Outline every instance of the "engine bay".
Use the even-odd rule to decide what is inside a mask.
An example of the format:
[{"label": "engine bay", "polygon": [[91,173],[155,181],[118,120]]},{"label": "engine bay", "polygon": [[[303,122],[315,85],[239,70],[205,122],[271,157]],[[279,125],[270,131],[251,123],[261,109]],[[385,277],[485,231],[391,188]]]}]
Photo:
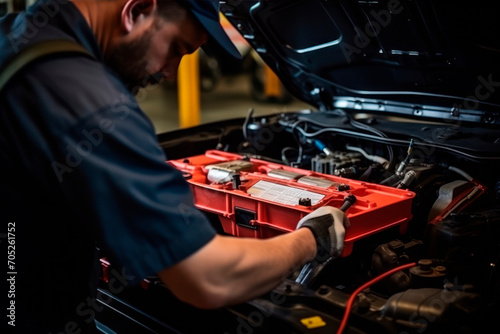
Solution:
[{"label": "engine bay", "polygon": [[[500,273],[496,267],[500,257],[500,206],[499,157],[500,132],[494,128],[477,128],[469,124],[388,118],[382,115],[339,111],[315,112],[308,110],[255,117],[251,109],[245,119],[234,119],[161,134],[157,136],[170,164],[180,170],[191,187],[196,205],[207,216],[219,233],[239,237],[266,238],[293,230],[299,218],[325,203],[344,209],[352,224],[346,235],[346,246],[341,257],[330,261],[309,263],[284,277],[282,283],[267,294],[242,304],[215,311],[197,310],[176,300],[157,277],[149,277],[140,285],[112,297],[108,286],[111,264],[104,259],[100,302],[141,324],[135,332],[154,333],[173,332],[192,333],[209,328],[216,333],[476,333],[492,326],[499,311],[500,289]],[[272,183],[281,193],[269,198],[263,182]],[[163,312],[165,304],[174,305],[171,312]],[[108,317],[107,312],[100,312],[99,317]]]},{"label": "engine bay", "polygon": [[[248,302],[243,311],[234,311],[254,331],[262,331],[266,328],[303,332],[314,329],[319,333],[340,333],[346,325],[354,332],[461,333],[475,332],[492,322],[498,309],[500,276],[498,271],[500,218],[498,171],[500,160],[498,146],[500,142],[499,130],[456,124],[417,121],[365,114],[353,116],[340,110],[316,113],[305,111],[254,118],[251,110],[243,123],[241,134],[230,126],[220,132],[205,128],[201,135],[208,144],[213,133],[213,148],[228,152],[233,152],[249,161],[256,158],[282,170],[302,170],[327,179],[338,178],[343,185],[368,184],[410,193],[411,205],[407,227],[403,231],[387,212],[377,216],[390,227],[377,229],[375,234],[367,230],[353,242],[354,248],[342,257],[320,266],[298,269],[268,296]],[[163,143],[166,153],[180,164],[190,162],[178,156],[177,145],[166,138]],[[371,223],[370,217],[361,217],[357,224]],[[269,222],[281,220],[277,214],[268,218]],[[216,184],[221,182],[203,180],[204,184]],[[205,209],[208,216],[214,216],[213,210]],[[350,317],[348,325],[340,319]],[[214,224],[220,224],[218,219],[211,217]],[[229,229],[219,228],[225,234]]]}]

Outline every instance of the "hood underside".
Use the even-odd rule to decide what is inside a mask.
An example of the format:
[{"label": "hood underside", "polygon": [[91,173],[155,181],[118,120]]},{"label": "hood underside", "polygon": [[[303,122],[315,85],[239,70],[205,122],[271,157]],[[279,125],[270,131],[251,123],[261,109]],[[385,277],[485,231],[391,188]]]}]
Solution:
[{"label": "hood underside", "polygon": [[321,110],[341,108],[396,114],[420,118],[435,118],[484,124],[500,124],[500,73],[498,64],[500,57],[500,20],[497,20],[493,2],[395,0],[373,1],[309,0],[229,1],[221,3],[221,11],[280,78],[289,91],[297,98]]}]

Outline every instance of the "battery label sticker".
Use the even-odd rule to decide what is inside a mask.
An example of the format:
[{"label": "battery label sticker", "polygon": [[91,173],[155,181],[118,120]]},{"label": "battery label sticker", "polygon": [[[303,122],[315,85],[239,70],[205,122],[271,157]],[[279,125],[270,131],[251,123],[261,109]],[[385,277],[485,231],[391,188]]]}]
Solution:
[{"label": "battery label sticker", "polygon": [[297,188],[274,183],[260,180],[246,191],[252,196],[288,205],[295,205],[299,204],[299,199],[308,198],[311,200],[311,206],[316,204],[325,197],[325,195]]}]

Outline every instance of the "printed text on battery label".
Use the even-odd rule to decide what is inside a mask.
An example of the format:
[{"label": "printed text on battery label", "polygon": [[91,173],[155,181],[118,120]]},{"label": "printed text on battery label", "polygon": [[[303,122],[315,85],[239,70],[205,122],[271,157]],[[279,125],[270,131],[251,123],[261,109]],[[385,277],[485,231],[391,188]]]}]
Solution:
[{"label": "printed text on battery label", "polygon": [[248,191],[252,196],[288,205],[298,205],[300,198],[311,198],[311,205],[317,204],[325,195],[301,189],[270,182],[266,181],[259,181],[251,187]]}]

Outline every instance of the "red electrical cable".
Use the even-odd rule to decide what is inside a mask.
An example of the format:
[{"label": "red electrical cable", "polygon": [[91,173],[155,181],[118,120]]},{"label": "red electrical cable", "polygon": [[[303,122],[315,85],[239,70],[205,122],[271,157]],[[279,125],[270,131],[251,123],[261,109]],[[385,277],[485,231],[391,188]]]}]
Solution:
[{"label": "red electrical cable", "polygon": [[365,283],[359,287],[352,293],[347,302],[345,312],[339,328],[336,334],[341,334],[344,330],[347,324],[347,323],[353,303],[359,293],[368,287],[377,282],[401,270],[407,269],[412,267],[417,264],[414,262],[410,263],[396,267],[376,277]]}]

